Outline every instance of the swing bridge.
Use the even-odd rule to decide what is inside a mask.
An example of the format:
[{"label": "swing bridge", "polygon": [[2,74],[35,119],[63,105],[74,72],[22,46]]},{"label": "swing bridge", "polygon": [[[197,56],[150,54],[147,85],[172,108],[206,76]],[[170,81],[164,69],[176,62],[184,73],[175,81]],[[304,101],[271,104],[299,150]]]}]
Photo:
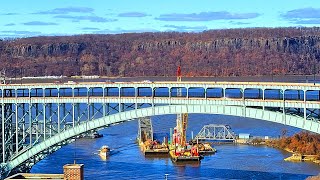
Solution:
[{"label": "swing bridge", "polygon": [[234,132],[232,131],[230,126],[229,125],[215,124],[208,124],[210,125],[205,125],[196,136],[194,139],[200,140],[204,140],[223,141],[234,141],[236,140],[236,136]]}]

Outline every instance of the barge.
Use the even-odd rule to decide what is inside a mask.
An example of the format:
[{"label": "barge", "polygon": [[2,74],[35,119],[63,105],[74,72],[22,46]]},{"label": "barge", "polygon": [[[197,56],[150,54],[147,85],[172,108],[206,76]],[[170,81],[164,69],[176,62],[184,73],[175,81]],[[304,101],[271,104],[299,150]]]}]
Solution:
[{"label": "barge", "polygon": [[167,155],[169,151],[169,150],[168,146],[164,143],[160,144],[160,142],[158,141],[147,141],[143,143],[141,141],[140,145],[141,149],[145,156],[156,155]]},{"label": "barge", "polygon": [[158,140],[154,140],[153,128],[152,125],[151,118],[149,117],[139,118],[139,129],[138,134],[137,141],[139,145],[141,150],[145,156],[150,156],[167,155],[169,151],[167,140],[165,137],[162,143]]},{"label": "barge", "polygon": [[190,154],[192,153],[187,151],[183,152],[178,152],[174,150],[170,150],[169,154],[171,158],[172,161],[175,162],[200,162],[203,157],[199,154]]}]

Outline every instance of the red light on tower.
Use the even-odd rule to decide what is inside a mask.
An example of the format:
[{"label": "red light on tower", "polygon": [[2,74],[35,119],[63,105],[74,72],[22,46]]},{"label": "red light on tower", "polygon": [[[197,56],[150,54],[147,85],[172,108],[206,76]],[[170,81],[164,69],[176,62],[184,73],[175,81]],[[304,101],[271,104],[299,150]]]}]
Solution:
[{"label": "red light on tower", "polygon": [[177,77],[181,77],[181,68],[182,67],[178,66],[177,73]]}]

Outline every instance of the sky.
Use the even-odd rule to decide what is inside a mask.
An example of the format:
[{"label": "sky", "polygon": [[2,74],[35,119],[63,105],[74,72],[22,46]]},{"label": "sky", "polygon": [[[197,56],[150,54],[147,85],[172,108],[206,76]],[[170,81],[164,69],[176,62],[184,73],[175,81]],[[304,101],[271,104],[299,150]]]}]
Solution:
[{"label": "sky", "polygon": [[135,32],[164,32],[168,31],[189,32],[200,32],[213,29],[220,29],[266,27],[311,27],[320,25],[320,0],[251,0],[152,0],[48,0],[2,0],[0,8],[0,38],[40,36],[70,35],[85,34],[115,34]]}]

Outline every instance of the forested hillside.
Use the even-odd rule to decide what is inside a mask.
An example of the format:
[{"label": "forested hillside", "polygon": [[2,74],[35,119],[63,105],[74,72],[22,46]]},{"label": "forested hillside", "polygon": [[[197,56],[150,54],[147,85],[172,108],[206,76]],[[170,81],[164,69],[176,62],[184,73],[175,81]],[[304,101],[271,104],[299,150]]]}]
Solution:
[{"label": "forested hillside", "polygon": [[248,29],[213,30],[200,33],[179,33],[175,32],[155,33],[136,33],[112,35],[85,35],[50,37],[35,37],[0,41],[0,69],[5,68],[7,76],[33,76],[56,75],[96,75],[119,76],[174,76],[176,67],[181,61],[183,73],[187,76],[242,76],[296,74],[311,74],[319,72],[320,48],[320,28],[252,28]]}]

